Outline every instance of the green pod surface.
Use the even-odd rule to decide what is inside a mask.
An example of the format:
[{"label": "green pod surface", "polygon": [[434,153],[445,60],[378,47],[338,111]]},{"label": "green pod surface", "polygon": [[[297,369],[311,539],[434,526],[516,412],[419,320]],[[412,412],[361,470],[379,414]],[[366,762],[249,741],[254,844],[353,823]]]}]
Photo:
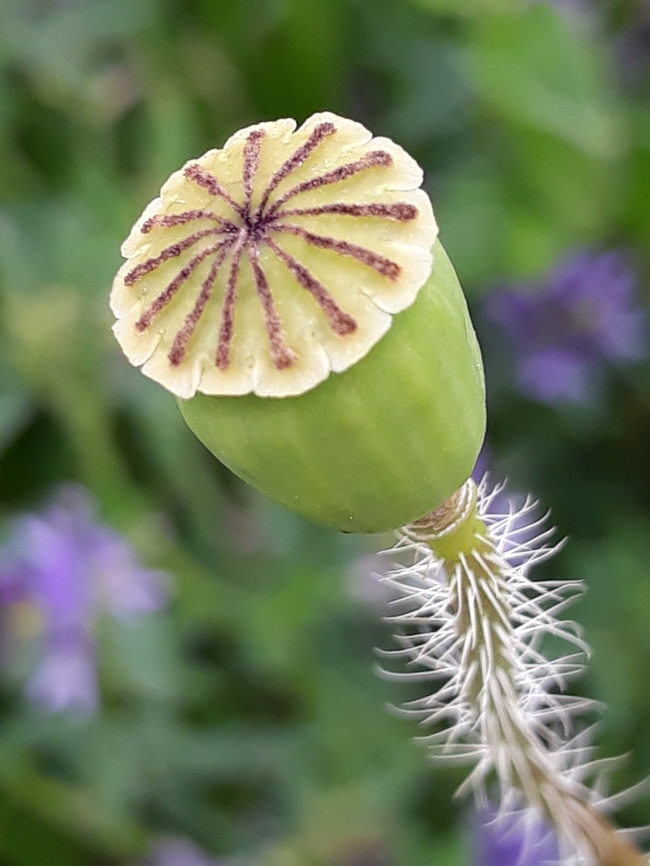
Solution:
[{"label": "green pod surface", "polygon": [[363,360],[299,396],[279,398],[197,395],[178,403],[185,421],[202,443],[235,474],[282,505],[319,524],[348,532],[373,533],[397,528],[438,507],[463,484],[473,469],[485,432],[485,388],[480,352],[457,276],[440,242],[435,242],[433,271],[412,306],[395,316],[391,329]]}]

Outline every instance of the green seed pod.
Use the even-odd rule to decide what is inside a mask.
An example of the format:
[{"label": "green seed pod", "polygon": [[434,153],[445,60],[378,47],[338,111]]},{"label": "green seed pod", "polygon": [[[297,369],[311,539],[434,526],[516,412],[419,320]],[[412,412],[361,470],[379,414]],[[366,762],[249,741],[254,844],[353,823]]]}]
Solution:
[{"label": "green seed pod", "polygon": [[186,422],[204,444],[235,473],[288,508],[322,524],[347,531],[376,532],[401,526],[434,509],[462,485],[472,469],[485,432],[484,384],[479,350],[456,275],[436,237],[437,228],[418,165],[391,140],[373,137],[363,126],[328,113],[313,116],[297,131],[293,121],[260,124],[235,134],[221,150],[211,151],[173,175],[136,224],[122,249],[127,260],[115,279],[110,303],[117,318],[115,333],[129,359],[175,394]]}]

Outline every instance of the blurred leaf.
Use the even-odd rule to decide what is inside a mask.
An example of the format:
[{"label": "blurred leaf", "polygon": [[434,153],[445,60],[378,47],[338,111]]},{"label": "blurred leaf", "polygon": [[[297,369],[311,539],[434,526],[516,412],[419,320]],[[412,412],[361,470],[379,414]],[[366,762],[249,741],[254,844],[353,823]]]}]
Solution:
[{"label": "blurred leaf", "polygon": [[351,8],[345,0],[241,0],[237,3],[208,0],[200,0],[205,22],[222,38],[226,36],[232,60],[239,68],[257,108],[258,116],[270,118],[284,116],[295,117],[301,121],[315,110],[340,110],[343,83],[350,52],[345,51]]},{"label": "blurred leaf", "polygon": [[0,393],[0,451],[7,447],[28,422],[33,414],[33,406],[25,394],[20,392],[8,393]]},{"label": "blurred leaf", "polygon": [[619,157],[626,147],[625,131],[608,82],[606,56],[596,40],[580,30],[576,21],[570,21],[550,4],[539,2],[516,14],[486,16],[482,26],[476,29],[476,39],[468,61],[476,90],[487,103],[507,116],[559,137],[591,156],[608,159]]},{"label": "blurred leaf", "polygon": [[263,592],[249,595],[248,610],[241,612],[249,633],[248,646],[259,664],[291,668],[310,663],[309,650],[311,629],[315,623],[322,621],[329,612],[346,603],[335,590],[338,580],[338,573],[326,570],[307,567],[298,563],[285,562],[285,579]]},{"label": "blurred leaf", "polygon": [[[103,313],[105,309],[104,297],[120,259],[116,239],[107,233],[104,220],[114,218],[103,201],[100,207],[90,205],[77,196],[43,200],[36,204],[29,204],[9,214],[0,214],[0,265],[6,291],[22,295],[44,287],[56,285],[70,287],[86,298],[101,295]],[[104,323],[108,323],[108,316],[105,312]]]},{"label": "blurred leaf", "polygon": [[[605,718],[608,725],[627,741],[639,712],[647,713],[650,709],[646,673],[650,657],[650,632],[647,625],[650,620],[650,536],[648,522],[633,519],[624,524],[618,517],[607,538],[588,544],[576,542],[566,551],[574,575],[585,580],[589,591],[576,610],[587,629],[587,638],[594,648],[595,657],[590,669],[590,677],[595,679],[601,696],[608,706]],[[625,634],[625,641],[621,642],[621,634]]]},{"label": "blurred leaf", "polygon": [[0,856],[9,858],[11,863],[26,864],[60,863],[64,865],[88,863],[90,852],[94,847],[107,855],[123,855],[141,852],[144,838],[131,821],[121,826],[113,824],[101,810],[93,795],[86,790],[71,787],[35,771],[27,761],[0,771]]},{"label": "blurred leaf", "polygon": [[[137,476],[147,481],[155,495],[158,508],[172,512],[180,506],[183,510],[183,529],[190,542],[216,565],[218,554],[228,545],[224,515],[227,504],[218,483],[216,464],[214,473],[206,472],[206,465],[210,466],[214,459],[195,438],[185,424],[173,397],[151,381],[139,374],[115,351],[115,380],[117,384],[118,396],[124,409],[133,419],[133,433],[129,437],[129,458],[137,467]],[[236,546],[233,538],[230,546]]]},{"label": "blurred leaf", "polygon": [[650,209],[647,204],[650,199],[650,114],[645,103],[634,110],[633,119],[635,147],[630,162],[626,188],[622,197],[625,205],[625,214],[626,226],[641,249],[647,252],[650,248]]},{"label": "blurred leaf", "polygon": [[123,621],[112,618],[106,618],[103,631],[108,639],[102,644],[103,656],[107,664],[111,665],[111,671],[119,690],[153,701],[179,701],[184,694],[183,679],[187,672],[183,670],[178,643],[174,635],[170,618],[161,613],[147,615]]},{"label": "blurred leaf", "polygon": [[367,17],[371,39],[365,64],[369,66],[384,80],[389,74],[394,78],[392,99],[383,100],[381,106],[382,126],[388,134],[408,147],[421,147],[432,139],[457,133],[469,124],[472,103],[472,96],[465,72],[462,52],[452,40],[441,38],[435,27],[418,15],[406,10],[397,16],[394,4],[381,3],[372,8],[373,14]]},{"label": "blurred leaf", "polygon": [[414,3],[429,12],[439,15],[450,15],[468,17],[484,16],[521,7],[521,0],[410,0]]},{"label": "blurred leaf", "polygon": [[13,802],[0,789],[0,856],[4,864],[16,864],[22,866],[41,866],[45,863],[55,866],[83,866],[88,863],[89,850],[72,836],[66,835],[53,827],[29,810]]},{"label": "blurred leaf", "polygon": [[4,450],[25,427],[33,415],[34,409],[32,402],[24,387],[19,383],[16,376],[10,369],[3,356],[4,353],[0,347],[0,453]]},{"label": "blurred leaf", "polygon": [[462,283],[466,288],[492,275],[502,274],[505,268],[510,205],[502,180],[491,167],[482,165],[470,166],[448,173],[442,184],[437,203],[437,212],[441,228],[441,240],[454,263]]},{"label": "blurred leaf", "polygon": [[124,0],[75,0],[61,4],[52,4],[49,10],[40,9],[37,0],[4,0],[0,7],[0,65],[14,64],[22,68],[33,81],[44,100],[63,107],[72,100],[73,104],[81,98],[91,100],[99,95],[93,91],[92,75],[106,65],[107,47],[138,32],[150,21],[158,0],[140,0],[137,4]]}]

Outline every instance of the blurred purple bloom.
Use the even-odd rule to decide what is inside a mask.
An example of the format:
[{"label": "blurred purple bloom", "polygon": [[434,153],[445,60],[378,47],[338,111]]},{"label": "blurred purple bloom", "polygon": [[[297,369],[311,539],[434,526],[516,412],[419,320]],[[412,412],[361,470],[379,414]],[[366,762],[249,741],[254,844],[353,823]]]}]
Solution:
[{"label": "blurred purple bloom", "polygon": [[584,252],[567,259],[554,268],[543,283],[527,287],[525,291],[505,290],[493,293],[486,301],[486,315],[501,326],[510,338],[519,360],[518,381],[523,392],[534,399],[548,403],[560,401],[585,402],[590,398],[593,376],[599,372],[604,362],[614,363],[639,359],[644,355],[644,315],[636,304],[634,278],[621,253],[614,251],[598,254]]},{"label": "blurred purple bloom", "polygon": [[18,519],[8,546],[0,552],[0,606],[6,607],[19,602],[30,603],[39,613],[43,630],[41,655],[27,690],[30,697],[54,713],[70,709],[89,715],[96,709],[98,697],[94,629],[97,618],[105,613],[124,619],[158,609],[165,601],[164,577],[161,573],[140,567],[130,546],[119,534],[95,521],[91,502],[84,490],[74,487],[62,488],[53,504],[43,512]]},{"label": "blurred purple bloom", "polygon": [[219,866],[227,861],[211,858],[189,840],[181,837],[166,836],[158,839],[154,844],[151,857],[147,859],[146,866]]},{"label": "blurred purple bloom", "polygon": [[46,636],[43,654],[33,674],[27,689],[27,693],[31,699],[44,706],[51,712],[62,712],[73,708],[82,715],[91,715],[97,710],[98,698],[94,640],[82,628],[69,633],[57,632]]},{"label": "blurred purple bloom", "polygon": [[558,843],[555,836],[536,814],[529,810],[510,814],[499,814],[489,808],[477,812],[474,821],[474,866],[558,866],[560,859]]}]

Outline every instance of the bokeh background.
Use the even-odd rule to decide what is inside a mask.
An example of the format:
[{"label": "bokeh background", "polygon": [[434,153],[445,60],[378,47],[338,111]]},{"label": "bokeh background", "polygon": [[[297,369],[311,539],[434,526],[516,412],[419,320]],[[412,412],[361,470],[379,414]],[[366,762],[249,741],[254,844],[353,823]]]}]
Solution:
[{"label": "bokeh background", "polygon": [[[107,297],[123,237],[170,172],[250,122],[331,109],[396,139],[421,162],[446,245],[467,293],[486,359],[490,426],[483,464],[513,492],[538,495],[570,543],[543,573],[585,580],[589,590],[573,609],[595,651],[588,671],[575,688],[607,704],[598,736],[598,754],[632,753],[614,783],[628,785],[650,774],[650,358],[645,319],[650,295],[650,6],[643,0],[107,0],[0,0],[0,863],[4,866],[259,864],[265,866],[459,866],[472,861],[466,812],[451,798],[463,772],[430,767],[413,724],[386,710],[413,695],[410,686],[376,677],[374,648],[392,646],[374,552],[391,539],[348,537],[316,528],[253,494],[206,453],[183,426],[172,397],[126,364],[112,339]],[[648,824],[650,803],[641,798],[624,807],[622,822]]]}]

